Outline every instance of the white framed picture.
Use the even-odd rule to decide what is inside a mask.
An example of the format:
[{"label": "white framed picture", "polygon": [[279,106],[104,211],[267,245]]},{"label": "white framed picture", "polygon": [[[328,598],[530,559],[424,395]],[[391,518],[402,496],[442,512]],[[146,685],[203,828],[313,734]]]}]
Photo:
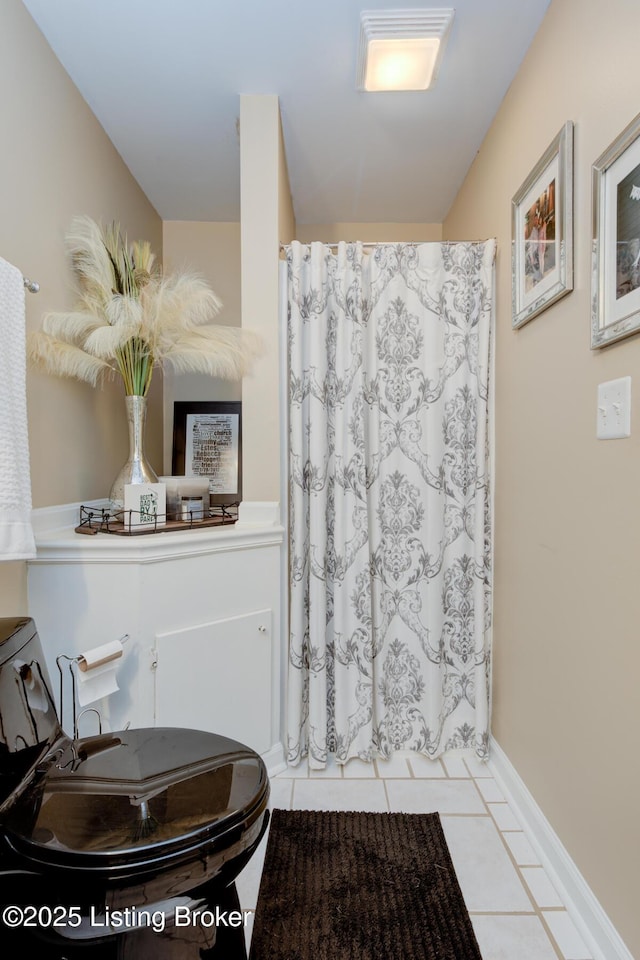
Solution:
[{"label": "white framed picture", "polygon": [[592,314],[591,347],[598,348],[625,338],[640,331],[640,115],[638,115],[595,162],[592,167],[593,217],[592,280]]},{"label": "white framed picture", "polygon": [[535,317],[573,289],[573,122],[567,121],[532,170],[512,200],[512,326],[517,329]]}]

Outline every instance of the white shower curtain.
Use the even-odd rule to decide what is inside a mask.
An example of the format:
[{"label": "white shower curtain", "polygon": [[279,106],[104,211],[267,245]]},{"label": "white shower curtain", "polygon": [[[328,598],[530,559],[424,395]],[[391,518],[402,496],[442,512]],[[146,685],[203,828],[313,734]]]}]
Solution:
[{"label": "white shower curtain", "polygon": [[287,246],[288,347],[290,633],[288,675],[287,758],[293,765],[307,754],[311,768],[322,768],[331,752],[341,764],[355,756],[365,760],[407,749],[433,757],[448,749],[472,747],[481,759],[487,755],[490,709],[491,527],[489,487],[488,391],[495,240],[481,243],[383,244],[367,254],[360,243],[340,243],[336,253],[321,243]]}]

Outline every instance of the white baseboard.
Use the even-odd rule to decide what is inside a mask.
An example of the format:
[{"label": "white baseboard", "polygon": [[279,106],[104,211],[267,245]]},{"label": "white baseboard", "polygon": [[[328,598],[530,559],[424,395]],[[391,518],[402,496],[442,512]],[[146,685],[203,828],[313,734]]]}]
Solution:
[{"label": "white baseboard", "polygon": [[284,754],[284,749],[282,743],[275,743],[266,753],[262,754],[262,758],[265,763],[269,776],[272,777],[284,771],[287,767]]},{"label": "white baseboard", "polygon": [[530,842],[562,899],[577,929],[596,960],[635,960],[631,954],[535,800],[500,746],[492,739],[488,765],[500,786],[515,815],[527,833]]}]

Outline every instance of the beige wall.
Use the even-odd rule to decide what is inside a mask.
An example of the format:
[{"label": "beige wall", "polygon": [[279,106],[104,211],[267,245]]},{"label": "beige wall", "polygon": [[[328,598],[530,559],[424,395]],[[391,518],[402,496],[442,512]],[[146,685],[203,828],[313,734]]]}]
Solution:
[{"label": "beige wall", "polygon": [[297,226],[296,239],[304,243],[319,241],[327,243],[336,243],[340,241],[385,242],[407,242],[438,241],[442,240],[442,225],[430,223],[360,223],[343,222],[331,224],[306,224]]},{"label": "beige wall", "polygon": [[[596,386],[601,381],[636,372],[640,359],[640,337],[595,353],[589,350],[590,164],[639,110],[639,89],[635,74],[640,13],[636,0],[609,0],[606,22],[595,0],[554,0],[540,32],[497,117],[444,226],[445,239],[498,237],[496,556],[494,694],[494,732],[630,948],[640,956],[640,932],[636,902],[640,885],[637,804],[640,782],[637,750],[640,592],[636,585],[640,516],[635,506],[640,482],[637,436],[640,392],[634,382],[633,437],[605,444],[595,440]],[[161,252],[162,224],[18,0],[2,0],[0,16],[0,87],[12,94],[2,98],[0,255],[41,282],[41,294],[27,297],[27,327],[36,328],[44,311],[71,307],[70,276],[62,245],[64,233],[75,212],[121,221],[131,237],[146,237]],[[242,265],[242,323],[264,333],[268,350],[254,377],[245,381],[245,499],[279,499],[277,296],[278,242],[292,240],[438,240],[439,224],[333,224],[294,226],[276,97],[243,97],[241,109],[243,212],[241,251],[237,224],[164,224],[169,266],[189,262],[207,276],[226,304],[220,322],[238,322],[239,261]],[[566,118],[576,122],[575,292],[516,333],[510,329],[510,198]],[[105,496],[127,450],[120,391],[114,384],[101,391],[29,372],[28,389],[34,506]],[[0,615],[26,610],[24,564],[0,564]],[[150,458],[159,467],[161,390],[156,382],[148,442]],[[169,394],[174,399],[206,385],[176,378]],[[212,397],[222,384],[206,380]]]},{"label": "beige wall", "polygon": [[[73,215],[83,213],[105,221],[119,220],[132,239],[144,237],[161,253],[161,221],[136,184],[131,175],[19,0],[4,0],[0,5],[0,70],[2,145],[0,152],[0,255],[40,283],[40,294],[27,294],[27,329],[37,328],[45,311],[72,308],[71,275],[64,253],[63,238]],[[111,383],[100,391],[75,381],[57,379],[29,371],[27,385],[33,500],[34,507],[106,496],[127,454],[128,445],[121,388]],[[25,564],[0,564],[0,615],[11,615],[26,612]],[[153,464],[161,465],[161,382],[156,383],[152,393],[147,452]]]},{"label": "beige wall", "polygon": [[[637,507],[640,484],[640,336],[596,352],[590,349],[591,164],[640,110],[640,85],[636,70],[640,16],[637,0],[609,0],[605,18],[599,0],[555,0],[443,226],[445,239],[498,238],[497,285],[494,733],[631,951],[640,957],[640,842],[638,810],[640,767],[638,760],[640,644],[640,603],[639,576],[640,512]],[[575,291],[516,332],[510,328],[510,199],[566,119],[575,122]],[[597,384],[624,375],[633,376],[632,434],[630,439],[602,442],[595,436]]]},{"label": "beige wall", "polygon": [[[222,325],[241,327],[240,222],[201,222],[165,221],[163,225],[163,263],[166,271],[192,270],[203,276],[224,304],[217,318]],[[171,474],[173,422],[173,401],[234,401],[243,399],[241,382],[216,379],[203,374],[174,375],[167,370],[164,380],[164,473]]]}]

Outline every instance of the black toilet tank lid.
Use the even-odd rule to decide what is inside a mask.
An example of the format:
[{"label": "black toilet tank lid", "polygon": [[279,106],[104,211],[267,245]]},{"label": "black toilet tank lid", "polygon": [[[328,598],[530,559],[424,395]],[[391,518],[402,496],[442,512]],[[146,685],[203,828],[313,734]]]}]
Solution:
[{"label": "black toilet tank lid", "polygon": [[[24,616],[22,617],[10,617],[0,618],[0,666],[4,663],[6,659],[15,655],[16,649],[23,646],[36,635],[36,628],[33,619],[29,617]],[[10,642],[13,638],[14,642]]]},{"label": "black toilet tank lid", "polygon": [[77,742],[64,741],[41,776],[36,777],[4,817],[3,828],[8,840],[17,852],[40,863],[84,867],[107,865],[123,859],[154,859],[176,849],[192,846],[199,838],[221,834],[265,805],[268,794],[268,779],[263,761],[255,752],[235,741],[206,732],[173,728],[153,728],[123,731]]}]

